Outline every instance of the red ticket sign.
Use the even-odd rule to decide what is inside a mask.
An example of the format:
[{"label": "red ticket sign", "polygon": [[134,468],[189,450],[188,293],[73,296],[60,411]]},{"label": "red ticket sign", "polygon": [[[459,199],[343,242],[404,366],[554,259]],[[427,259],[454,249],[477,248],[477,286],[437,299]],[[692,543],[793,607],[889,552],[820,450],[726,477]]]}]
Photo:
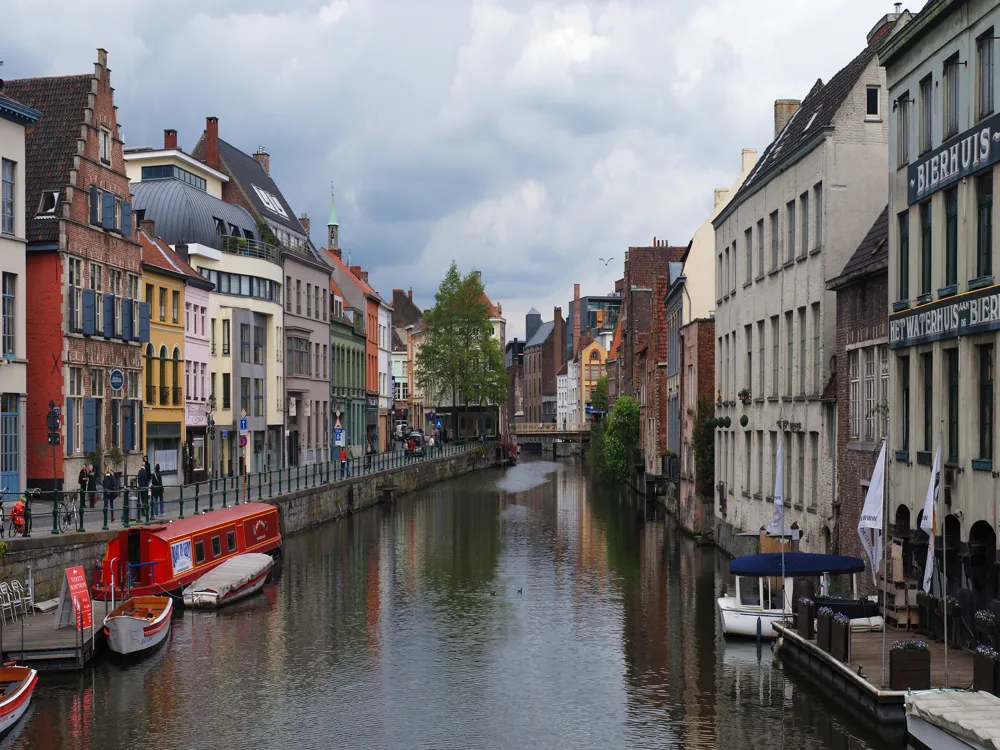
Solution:
[{"label": "red ticket sign", "polygon": [[65,570],[65,585],[63,589],[64,595],[68,593],[73,619],[78,629],[89,629],[92,625],[92,610],[90,594],[86,575],[82,566],[75,566]]}]

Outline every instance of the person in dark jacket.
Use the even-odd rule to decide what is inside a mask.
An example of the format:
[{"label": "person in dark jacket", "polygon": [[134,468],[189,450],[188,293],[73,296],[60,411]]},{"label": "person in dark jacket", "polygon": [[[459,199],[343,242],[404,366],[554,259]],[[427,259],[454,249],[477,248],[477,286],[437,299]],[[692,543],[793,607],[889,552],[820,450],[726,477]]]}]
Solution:
[{"label": "person in dark jacket", "polygon": [[117,492],[118,488],[116,475],[111,470],[110,466],[106,466],[103,481],[103,485],[110,511],[111,522],[115,520],[114,511],[114,504],[117,497]]},{"label": "person in dark jacket", "polygon": [[86,494],[85,494],[88,488],[89,482],[89,477],[88,466],[85,462],[82,466],[78,476],[78,480],[79,488],[83,493],[81,497],[81,505],[85,502]]},{"label": "person in dark jacket", "polygon": [[150,482],[153,501],[153,511],[154,515],[162,515],[164,512],[164,498],[162,477],[159,464],[156,464],[154,470],[151,475]]},{"label": "person in dark jacket", "polygon": [[138,494],[138,506],[137,510],[139,514],[143,514],[146,502],[148,502],[148,491],[150,480],[150,474],[148,466],[148,459],[144,456],[137,476]]},{"label": "person in dark jacket", "polygon": [[88,486],[87,488],[90,502],[90,506],[92,509],[95,507],[97,498],[98,478],[93,464],[88,464]]}]

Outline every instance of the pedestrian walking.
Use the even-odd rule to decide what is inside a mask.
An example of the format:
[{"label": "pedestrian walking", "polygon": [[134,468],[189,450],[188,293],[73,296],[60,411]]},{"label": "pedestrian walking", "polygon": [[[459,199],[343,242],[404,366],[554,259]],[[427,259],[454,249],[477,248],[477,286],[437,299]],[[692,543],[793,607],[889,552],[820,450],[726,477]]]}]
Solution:
[{"label": "pedestrian walking", "polygon": [[150,474],[148,462],[148,458],[144,456],[137,476],[138,494],[137,498],[138,504],[137,510],[140,515],[144,513],[148,499],[148,491],[150,480]]},{"label": "pedestrian walking", "polygon": [[340,468],[340,477],[341,479],[345,478],[347,469],[347,451],[345,446],[341,446],[339,454]]},{"label": "pedestrian walking", "polygon": [[92,463],[88,465],[88,484],[87,489],[90,502],[90,508],[93,509],[96,505],[98,481],[94,465]]},{"label": "pedestrian walking", "polygon": [[433,457],[435,443],[434,434],[430,434],[428,441],[428,456]]},{"label": "pedestrian walking", "polygon": [[164,515],[164,502],[163,483],[159,464],[156,464],[154,470],[151,475],[150,481],[153,503],[153,515]]},{"label": "pedestrian walking", "polygon": [[103,483],[104,490],[110,511],[111,522],[115,520],[114,509],[114,504],[117,497],[117,477],[111,470],[110,466],[106,465]]},{"label": "pedestrian walking", "polygon": [[85,462],[82,466],[78,476],[78,482],[80,491],[80,503],[82,507],[85,504],[86,500],[86,494],[89,484],[89,477],[88,466]]}]

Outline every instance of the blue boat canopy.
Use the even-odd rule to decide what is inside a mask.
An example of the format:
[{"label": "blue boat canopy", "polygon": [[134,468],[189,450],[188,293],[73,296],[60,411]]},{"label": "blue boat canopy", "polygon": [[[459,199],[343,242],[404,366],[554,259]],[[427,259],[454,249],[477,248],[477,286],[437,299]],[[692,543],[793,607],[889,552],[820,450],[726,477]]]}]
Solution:
[{"label": "blue boat canopy", "polygon": [[[828,573],[835,575],[865,572],[865,562],[859,558],[828,554],[793,552],[785,552],[784,557],[784,571],[786,577],[810,577]],[[741,557],[732,560],[730,570],[732,574],[751,577],[782,576],[782,555],[779,551]]]}]

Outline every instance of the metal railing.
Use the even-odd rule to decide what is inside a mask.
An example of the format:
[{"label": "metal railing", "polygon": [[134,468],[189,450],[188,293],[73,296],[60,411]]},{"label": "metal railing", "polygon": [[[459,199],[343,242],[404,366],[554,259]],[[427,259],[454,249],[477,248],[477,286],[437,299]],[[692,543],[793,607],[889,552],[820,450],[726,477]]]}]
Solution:
[{"label": "metal railing", "polygon": [[337,457],[338,447],[332,447],[334,457],[330,460],[243,475],[216,477],[190,484],[164,487],[158,492],[149,487],[138,487],[136,476],[116,477],[116,488],[105,488],[99,485],[90,490],[44,491],[35,489],[22,493],[0,492],[0,509],[3,513],[2,536],[29,536],[33,533],[62,534],[125,528],[135,525],[170,521],[249,502],[257,502],[326,485],[391,471],[423,462],[459,455],[477,450],[487,453],[501,450],[501,446],[494,440],[481,441],[475,440],[423,447],[413,455],[402,449],[353,457],[342,463]]},{"label": "metal railing", "polygon": [[146,403],[151,404],[156,404],[156,386],[151,384],[147,384],[146,389]]},{"label": "metal railing", "polygon": [[159,403],[161,406],[165,406],[169,405],[169,386],[160,386],[160,398]]},{"label": "metal railing", "polygon": [[183,399],[182,388],[179,386],[172,387],[173,402],[173,406],[178,406],[183,405]]},{"label": "metal railing", "polygon": [[223,236],[222,241],[222,252],[267,260],[275,263],[279,262],[280,247],[275,246],[255,239],[249,239],[232,236]]}]

